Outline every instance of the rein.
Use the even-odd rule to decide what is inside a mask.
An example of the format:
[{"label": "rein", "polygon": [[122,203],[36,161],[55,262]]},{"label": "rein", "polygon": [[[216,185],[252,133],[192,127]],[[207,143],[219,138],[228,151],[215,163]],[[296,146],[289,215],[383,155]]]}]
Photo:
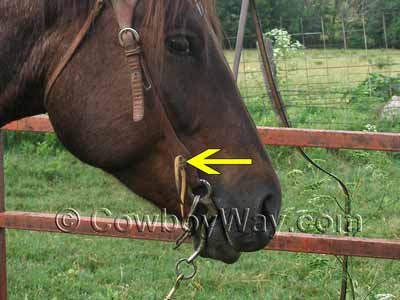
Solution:
[{"label": "rein", "polygon": [[[281,121],[285,127],[290,128],[292,127],[289,120],[275,77],[272,70],[270,58],[267,52],[267,49],[262,31],[261,22],[257,12],[257,8],[255,0],[250,0],[251,11],[256,30],[256,35],[261,55],[262,66],[265,72],[270,89],[272,101],[276,111]],[[317,164],[301,147],[297,147],[297,149],[304,159],[317,169],[332,178],[338,183],[342,190],[346,200],[345,208],[340,207],[346,215],[351,215],[351,194],[346,184],[336,175]],[[347,256],[344,256],[342,263],[343,274],[340,299],[345,300],[347,295],[349,271],[349,261]],[[349,224],[346,222],[346,230],[349,231]],[[349,283],[353,285],[351,278]],[[354,298],[354,286],[353,288],[353,300]]]},{"label": "rein", "polygon": [[[254,0],[251,0],[251,9],[256,29],[256,33],[257,41],[259,45],[263,67],[266,72],[267,80],[270,86],[271,93],[274,106],[283,125],[288,128],[292,127],[289,121],[289,118],[286,112],[284,103],[280,93],[278,87],[275,77],[272,70],[271,63],[267,50],[262,31],[261,23],[258,15],[256,5]],[[297,146],[297,149],[304,158],[306,160],[312,165],[316,168],[332,178],[337,181],[346,197],[349,201],[351,198],[350,193],[348,188],[344,182],[334,174],[323,168],[311,159],[305,152],[303,148]]]}]

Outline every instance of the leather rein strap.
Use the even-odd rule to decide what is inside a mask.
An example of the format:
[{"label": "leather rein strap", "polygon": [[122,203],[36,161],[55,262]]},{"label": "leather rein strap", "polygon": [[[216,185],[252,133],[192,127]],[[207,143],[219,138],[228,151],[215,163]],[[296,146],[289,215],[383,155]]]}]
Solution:
[{"label": "leather rein strap", "polygon": [[[260,20],[257,13],[257,9],[255,0],[250,0],[250,3],[252,15],[256,29],[256,33],[257,41],[259,45],[260,52],[264,70],[270,87],[272,98],[273,104],[283,125],[288,128],[292,127],[285,109],[285,106],[278,88],[278,85],[272,70],[271,63],[267,50],[265,43]],[[326,174],[332,178],[337,181],[346,197],[349,203],[351,199],[349,190],[345,183],[342,180],[332,173],[323,168],[311,159],[305,152],[301,147],[296,147],[305,160],[307,161],[316,168]]]}]

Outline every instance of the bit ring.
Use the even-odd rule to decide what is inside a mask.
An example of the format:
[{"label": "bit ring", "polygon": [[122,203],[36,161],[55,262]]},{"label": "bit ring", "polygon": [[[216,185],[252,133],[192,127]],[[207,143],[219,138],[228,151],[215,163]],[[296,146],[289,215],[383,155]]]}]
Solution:
[{"label": "bit ring", "polygon": [[[180,277],[182,276],[182,280],[186,281],[194,278],[197,273],[197,268],[196,264],[193,263],[193,260],[191,263],[188,259],[184,258],[184,259],[179,260],[176,266],[176,274],[179,278]],[[181,268],[180,268],[183,263],[187,264],[187,265],[192,267],[192,273],[191,273],[188,275],[184,274],[181,270]]]},{"label": "bit ring", "polygon": [[[213,192],[212,186],[207,180],[201,179],[200,178],[200,182],[202,186],[206,188],[207,191],[205,195],[204,196],[200,196],[200,201],[204,199],[210,198]],[[189,196],[193,199],[198,195],[195,195],[191,189],[188,189]]]}]

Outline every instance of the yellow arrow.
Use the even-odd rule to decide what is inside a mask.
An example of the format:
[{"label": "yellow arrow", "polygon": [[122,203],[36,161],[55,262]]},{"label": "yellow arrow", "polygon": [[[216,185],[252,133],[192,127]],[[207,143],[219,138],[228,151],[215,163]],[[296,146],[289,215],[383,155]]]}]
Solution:
[{"label": "yellow arrow", "polygon": [[209,157],[221,151],[221,149],[209,149],[188,160],[187,163],[204,172],[211,175],[220,175],[221,173],[214,169],[206,165],[252,165],[253,161],[250,159],[210,159]]}]

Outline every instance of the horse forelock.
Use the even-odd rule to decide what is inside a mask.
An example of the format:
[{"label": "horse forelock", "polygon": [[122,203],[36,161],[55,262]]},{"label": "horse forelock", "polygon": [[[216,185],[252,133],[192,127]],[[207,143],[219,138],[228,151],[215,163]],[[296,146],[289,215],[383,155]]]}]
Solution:
[{"label": "horse forelock", "polygon": [[[216,13],[215,4],[215,0],[139,0],[140,4],[144,5],[144,13],[141,26],[156,29],[158,30],[152,30],[153,34],[149,38],[153,45],[157,45],[162,46],[166,37],[167,32],[167,28],[172,27],[178,21],[184,21],[185,15],[185,7],[192,5],[207,22],[219,37],[221,32],[219,22]],[[47,14],[46,19],[62,17],[66,18],[70,20],[76,16],[87,15],[94,4],[95,0],[47,0],[45,14]],[[209,28],[205,26],[204,32],[209,32]],[[119,0],[122,1],[130,1],[128,0]]]},{"label": "horse forelock", "polygon": [[[147,37],[151,43],[157,50],[163,50],[168,33],[170,29],[174,28],[177,24],[185,26],[189,20],[187,18],[197,18],[200,22],[200,28],[203,34],[205,42],[209,42],[209,39],[205,37],[210,34],[210,30],[214,31],[219,43],[222,35],[221,27],[216,13],[215,0],[138,0],[143,2],[144,8],[144,15],[141,26],[145,28],[149,28],[152,33]],[[188,4],[194,8],[192,11],[195,15],[187,13]],[[157,55],[161,67],[163,64],[163,55]],[[205,23],[200,20],[205,19]]]}]

